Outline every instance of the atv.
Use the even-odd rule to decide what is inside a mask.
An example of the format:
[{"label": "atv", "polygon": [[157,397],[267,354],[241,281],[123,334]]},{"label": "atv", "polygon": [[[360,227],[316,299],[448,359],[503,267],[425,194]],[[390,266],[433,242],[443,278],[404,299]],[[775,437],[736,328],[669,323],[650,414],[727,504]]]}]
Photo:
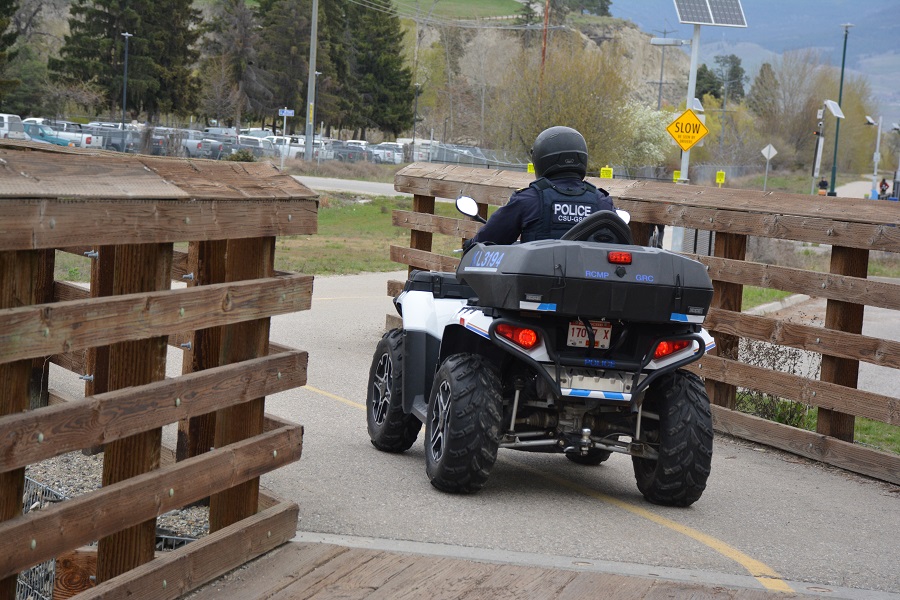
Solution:
[{"label": "atv", "polygon": [[[455,273],[413,271],[395,303],[404,325],[386,333],[375,348],[366,398],[368,430],[372,444],[381,451],[397,453],[410,449],[425,424],[426,474],[435,488],[452,493],[473,493],[485,486],[500,448],[561,454],[580,465],[599,465],[615,453],[631,455],[638,488],[648,502],[685,507],[700,499],[710,472],[713,436],[709,400],[700,377],[682,369],[716,345],[702,326],[714,291],[704,265],[672,252],[634,244],[627,223],[613,211],[600,211],[579,222],[560,239],[503,245],[476,244],[465,253]],[[474,200],[462,197],[457,202],[460,211],[476,219]]]}]

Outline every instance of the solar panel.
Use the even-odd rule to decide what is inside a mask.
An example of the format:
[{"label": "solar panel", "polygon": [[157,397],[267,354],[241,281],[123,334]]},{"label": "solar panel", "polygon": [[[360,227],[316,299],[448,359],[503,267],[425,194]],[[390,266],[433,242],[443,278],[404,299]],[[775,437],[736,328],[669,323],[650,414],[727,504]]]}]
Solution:
[{"label": "solar panel", "polygon": [[713,25],[739,27],[747,27],[742,7],[739,0],[674,0],[677,14],[680,22],[686,24]]},{"label": "solar panel", "polygon": [[687,24],[698,24],[713,25],[712,15],[707,0],[674,0],[677,14],[680,22]]},{"label": "solar panel", "polygon": [[724,26],[743,27],[747,26],[740,0],[708,0],[713,20],[715,25]]}]

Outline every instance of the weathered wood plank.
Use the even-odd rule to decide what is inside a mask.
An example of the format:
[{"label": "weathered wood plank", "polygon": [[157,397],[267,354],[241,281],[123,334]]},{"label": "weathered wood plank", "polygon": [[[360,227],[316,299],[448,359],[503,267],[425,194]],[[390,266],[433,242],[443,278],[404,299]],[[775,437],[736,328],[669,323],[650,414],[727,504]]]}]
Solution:
[{"label": "weathered wood plank", "polygon": [[[226,281],[254,280],[271,276],[274,269],[275,237],[227,240],[225,275]],[[268,353],[270,318],[259,318],[222,327],[218,364],[227,364],[264,356]],[[260,396],[237,405],[217,411],[215,419],[215,446],[220,447],[262,433],[264,428],[264,397]],[[256,512],[258,506],[259,480],[247,481],[211,496],[209,513],[210,531],[215,531],[248,517]]]},{"label": "weathered wood plank", "polygon": [[[0,309],[23,306],[36,303],[37,279],[40,268],[40,253],[26,252],[0,252]],[[32,362],[24,357],[10,356],[0,366],[0,416],[18,414],[29,409],[29,390]],[[8,522],[22,513],[22,500],[24,489],[24,467],[0,472],[0,521]],[[0,598],[13,599],[16,593],[16,570],[0,575]]]},{"label": "weathered wood plank", "polygon": [[55,354],[50,356],[50,362],[78,375],[84,375],[85,371],[87,350],[83,349],[67,353],[63,353]]},{"label": "weathered wood plank", "polygon": [[[300,459],[302,444],[302,427],[298,425],[281,429],[211,451],[205,454],[97,490],[41,510],[22,515],[0,524],[0,577],[5,577],[124,528],[190,503],[226,488],[254,478]],[[34,546],[29,552],[22,552],[23,541],[27,545]],[[96,518],[97,509],[103,506],[103,519]]]},{"label": "weathered wood plank", "polygon": [[[102,252],[98,261],[101,271],[106,261],[111,269],[111,294],[118,295],[169,290],[171,277],[172,244],[117,245],[112,252]],[[146,338],[119,342],[107,346],[108,378],[96,376],[86,389],[86,395],[153,383],[165,379],[167,351],[165,335]],[[163,427],[159,426],[110,441],[104,447],[102,485],[108,486],[159,468]],[[98,543],[98,560],[97,581],[105,581],[152,560],[155,552],[156,522],[153,517],[101,538]],[[97,374],[101,371],[98,352]]]},{"label": "weathered wood plank", "polygon": [[[799,216],[868,223],[880,223],[900,226],[900,206],[885,206],[856,198],[841,198],[841,202],[823,202],[818,198],[806,194],[697,186],[678,186],[654,181],[618,179],[612,180],[591,177],[587,180],[607,190],[618,199],[636,203],[651,201],[657,204],[746,211],[751,200],[754,212],[781,215],[785,213],[785,207],[790,207],[790,213]],[[483,168],[429,163],[414,163],[398,171],[395,178],[395,190],[454,199],[462,193],[480,202],[495,204],[491,199],[499,199],[499,204],[505,203],[513,190],[526,186],[534,179],[532,175],[521,172],[487,170]]]},{"label": "weathered wood plank", "polygon": [[90,297],[90,291],[87,287],[83,287],[75,283],[62,281],[54,281],[53,292],[53,302],[60,302],[85,299]]},{"label": "weathered wood plank", "polygon": [[708,273],[711,279],[786,291],[848,302],[853,302],[895,310],[900,310],[900,284],[872,280],[861,277],[817,272],[758,263],[737,261],[714,257],[688,255],[689,257],[704,263],[709,267]]},{"label": "weathered wood plank", "polygon": [[203,414],[255,398],[295,388],[306,384],[308,356],[306,352],[293,351],[201,371],[171,379],[109,392],[81,399],[60,397],[71,401],[47,408],[0,417],[0,471],[26,466],[67,452],[105,443],[183,419]]},{"label": "weathered wood plank", "polygon": [[[847,302],[828,299],[824,327],[855,334],[861,333],[865,306],[857,301]],[[856,389],[858,383],[859,361],[824,354],[822,360],[820,380]],[[832,248],[830,272],[838,274],[865,278],[867,272],[869,255],[868,250],[836,246]],[[855,420],[855,413],[845,414],[827,409],[818,411],[816,425],[818,433],[831,436],[850,442],[854,440]]]},{"label": "weathered wood plank", "polygon": [[714,426],[717,430],[738,437],[758,442],[805,457],[895,484],[900,486],[900,456],[876,450],[817,433],[796,428],[750,415],[713,406],[712,410]]},{"label": "weathered wood plank", "polygon": [[196,592],[193,597],[194,600],[248,600],[252,598],[267,597],[285,588],[304,575],[316,569],[348,551],[348,548],[329,544],[288,543],[272,551],[248,568],[252,573],[251,577],[238,577],[226,576],[226,579],[210,585]]},{"label": "weathered wood plank", "polygon": [[[718,309],[740,312],[742,301],[743,285],[718,281],[713,281],[714,292],[712,306]],[[736,260],[741,260],[745,257],[747,241],[746,236],[727,233],[718,233],[715,237],[715,256]],[[706,385],[712,403],[716,405],[734,408],[736,401],[736,387],[725,383],[707,380]],[[716,342],[715,354],[728,359],[736,360],[739,356],[739,337],[719,331],[714,335]]]},{"label": "weathered wood plank", "polygon": [[[169,552],[153,561],[112,580],[100,584],[78,597],[85,600],[118,600],[123,597],[138,600],[174,600],[231,570],[289,541],[295,534],[299,510],[296,503],[283,503],[251,516],[245,520],[210,534],[177,550]],[[260,582],[253,582],[258,590]]]},{"label": "weathered wood plank", "polygon": [[[429,252],[432,250],[433,234],[428,231],[417,230],[415,228],[410,231],[410,248]],[[413,196],[413,212],[421,214],[428,214],[433,215],[435,206],[435,197],[428,195],[417,195]],[[409,272],[413,271],[413,267],[409,267]]]},{"label": "weathered wood plank", "polygon": [[31,358],[100,345],[176,333],[189,329],[199,329],[309,309],[311,303],[312,277],[304,274],[283,277],[243,281],[167,291],[132,294],[108,298],[56,303],[0,311],[0,362],[21,358]]},{"label": "weathered wood plank", "polygon": [[894,425],[900,425],[900,399],[846,387],[833,383],[811,380],[787,373],[775,371],[706,354],[701,360],[685,367],[702,377],[769,394],[825,409],[833,410],[877,420]]},{"label": "weathered wood plank", "polygon": [[392,214],[392,221],[394,226],[415,230],[454,236],[462,238],[468,238],[474,236],[481,227],[479,223],[470,220],[466,220],[401,210],[394,210]]},{"label": "weathered wood plank", "polygon": [[390,257],[392,261],[422,269],[436,271],[455,271],[459,263],[459,259],[445,256],[429,252],[392,245],[390,248]]},{"label": "weathered wood plank", "polygon": [[317,228],[317,206],[315,201],[305,199],[240,201],[228,200],[204,200],[186,201],[164,200],[136,200],[123,198],[114,200],[20,200],[0,203],[0,250],[17,250],[51,248],[93,244],[108,245],[148,243],[169,243],[190,240],[207,240],[314,234]]},{"label": "weathered wood plank", "polygon": [[900,342],[795,323],[763,316],[758,316],[711,308],[703,325],[708,329],[779,345],[801,349],[848,359],[858,360],[885,367],[900,368]]},{"label": "weathered wood plank", "polygon": [[82,592],[94,587],[97,583],[91,578],[96,576],[97,570],[97,549],[93,547],[86,547],[64,553],[56,558],[53,594],[53,600],[67,600]]}]

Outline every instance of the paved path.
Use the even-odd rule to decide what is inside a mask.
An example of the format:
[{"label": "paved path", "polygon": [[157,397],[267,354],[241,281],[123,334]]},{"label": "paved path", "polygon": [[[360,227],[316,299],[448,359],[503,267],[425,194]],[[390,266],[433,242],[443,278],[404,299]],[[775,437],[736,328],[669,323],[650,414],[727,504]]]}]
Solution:
[{"label": "paved path", "polygon": [[300,541],[327,540],[332,543],[400,551],[424,547],[449,556],[492,556],[501,561],[527,556],[541,566],[586,565],[606,572],[757,589],[783,589],[843,598],[900,598],[900,550],[895,533],[900,529],[900,488],[866,479],[768,448],[722,436],[716,437],[712,475],[703,498],[688,510],[651,506],[637,492],[629,458],[617,455],[599,467],[589,468],[570,463],[560,456],[502,451],[486,488],[472,496],[445,495],[431,487],[425,475],[422,441],[403,455],[381,454],[370,445],[365,424],[364,404],[370,359],[392,305],[386,294],[386,281],[404,278],[404,272],[316,278],[312,310],[273,319],[272,341],[310,350],[309,386],[267,398],[267,410],[306,426],[302,461],[263,477],[263,483],[277,495],[297,501],[301,506]]}]

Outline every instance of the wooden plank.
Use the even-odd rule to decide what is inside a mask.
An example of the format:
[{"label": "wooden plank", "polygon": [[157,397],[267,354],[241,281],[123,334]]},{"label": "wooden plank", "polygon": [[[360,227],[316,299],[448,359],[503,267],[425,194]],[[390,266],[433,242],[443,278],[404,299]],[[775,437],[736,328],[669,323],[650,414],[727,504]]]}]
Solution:
[{"label": "wooden plank", "polygon": [[299,509],[296,503],[282,503],[173,551],[166,553],[159,558],[117,578],[103,583],[79,596],[79,600],[117,600],[121,598],[156,600],[174,600],[233,569],[287,542],[295,535]]},{"label": "wooden plank", "polygon": [[402,292],[406,282],[398,280],[389,280],[387,283],[387,295],[395,298]]},{"label": "wooden plank", "polygon": [[201,589],[192,596],[192,600],[229,600],[234,599],[249,600],[253,598],[266,597],[285,588],[304,575],[318,568],[346,552],[349,548],[328,544],[290,543],[279,547],[247,567],[249,577],[239,577],[228,575],[223,579]]},{"label": "wooden plank", "polygon": [[[226,488],[254,478],[300,459],[302,444],[302,427],[298,425],[278,430],[211,451],[202,455],[116,483],[41,510],[30,512],[0,524],[0,577],[5,577],[114,532],[198,500]],[[95,518],[101,506],[103,518]]]},{"label": "wooden plank", "polygon": [[109,245],[178,242],[186,240],[207,240],[314,234],[317,228],[317,206],[315,201],[303,199],[289,200],[258,200],[254,201],[212,200],[177,201],[169,200],[139,200],[121,198],[113,200],[64,200],[60,199],[22,200],[0,203],[0,250],[41,249],[93,244]]},{"label": "wooden plank", "polygon": [[176,333],[189,329],[199,329],[309,309],[311,301],[313,277],[306,275],[293,275],[283,277],[243,281],[166,291],[131,294],[109,298],[56,303],[0,311],[0,362],[21,358],[31,358],[100,345]]},{"label": "wooden plank", "polygon": [[[749,202],[753,203],[753,211],[774,216],[784,215],[786,206],[791,208],[790,213],[798,216],[892,225],[900,225],[900,206],[882,206],[863,199],[842,198],[840,202],[825,202],[805,194],[697,186],[676,186],[656,181],[619,179],[611,180],[588,178],[590,182],[606,189],[619,200],[634,202],[651,202],[678,206],[747,211]],[[454,199],[462,192],[480,202],[491,204],[504,204],[513,190],[528,185],[534,177],[524,172],[496,171],[473,167],[424,163],[414,163],[398,171],[395,177],[395,189],[409,193],[416,193]]]},{"label": "wooden plank", "polygon": [[304,574],[276,592],[269,592],[266,600],[307,600],[319,593],[332,587],[339,581],[344,574],[351,570],[359,568],[376,557],[378,553],[365,549],[350,548],[317,568]]},{"label": "wooden plank", "polygon": [[[824,328],[839,330],[855,334],[861,333],[865,306],[859,303],[828,300]],[[830,382],[851,388],[857,388],[859,367],[859,361],[823,354],[820,379],[825,382]],[[830,270],[833,273],[858,277],[867,277],[869,251],[835,246],[832,250]],[[854,440],[855,419],[853,414],[845,414],[828,409],[817,412],[817,432],[850,442]]]},{"label": "wooden plank", "polygon": [[52,300],[55,302],[60,302],[85,299],[90,297],[90,289],[71,282],[55,281],[53,288],[53,296]]},{"label": "wooden plank", "polygon": [[56,395],[70,401],[43,409],[8,415],[0,418],[0,471],[26,466],[67,452],[105,443],[191,417],[244,402],[250,399],[300,387],[306,383],[308,356],[306,352],[293,351],[210,369],[174,378],[78,399]]},{"label": "wooden plank", "polygon": [[473,221],[402,210],[394,210],[392,214],[392,221],[394,226],[415,230],[454,236],[462,238],[466,238],[474,236],[482,225]]},{"label": "wooden plank", "polygon": [[900,425],[900,399],[879,394],[850,388],[833,383],[810,380],[799,376],[745,364],[715,356],[706,355],[701,360],[685,367],[706,379],[712,379],[740,387],[755,390],[778,397],[811,405],[877,420],[893,425]]},{"label": "wooden plank", "polygon": [[[35,304],[41,304],[53,301],[55,251],[51,249],[38,251],[37,264],[33,286],[33,298]],[[49,356],[33,358],[32,365],[29,392],[29,408],[33,409],[46,406],[48,402],[49,368]]]},{"label": "wooden plank", "polygon": [[[410,241],[409,248],[429,252],[432,250],[433,235],[431,232],[418,230],[414,228],[410,232]],[[413,198],[413,212],[434,215],[435,201],[434,196],[416,194]],[[414,269],[410,266],[409,273]]]},{"label": "wooden plank", "polygon": [[[714,292],[712,306],[718,309],[740,312],[742,301],[743,285],[718,281],[713,281]],[[727,233],[718,233],[715,237],[715,256],[736,260],[741,260],[745,259],[747,240],[746,236]],[[716,405],[734,408],[736,401],[736,390],[735,386],[720,382],[707,380],[706,385],[711,402]],[[719,332],[714,335],[716,342],[715,354],[724,358],[735,360],[739,358],[739,337],[725,333]]]},{"label": "wooden plank", "polygon": [[[37,279],[40,268],[40,256],[38,252],[0,252],[0,309],[34,304],[37,288]],[[18,414],[29,409],[29,391],[32,361],[23,357],[10,356],[0,366],[0,416]],[[24,490],[24,467],[0,472],[0,521],[8,522],[23,513],[22,501]],[[0,598],[14,598],[16,593],[16,569],[0,576]]]},{"label": "wooden plank", "polygon": [[[226,281],[254,280],[271,276],[274,269],[275,237],[227,241],[225,276]],[[267,355],[268,349],[270,318],[261,318],[226,326],[222,328],[218,364],[228,364]],[[215,434],[215,446],[219,447],[263,433],[264,424],[264,397],[260,396],[241,404],[220,410],[216,413]],[[212,532],[248,517],[256,512],[259,502],[258,495],[259,481],[257,479],[244,482],[210,497],[209,523]]]},{"label": "wooden plank", "polygon": [[[480,582],[486,579],[497,566],[494,565],[435,556],[419,556],[413,565],[403,570],[403,577],[394,577],[368,597],[372,600],[412,600],[420,598],[428,598],[432,600],[455,600],[478,588]],[[491,593],[485,597],[495,597]]]},{"label": "wooden plank", "polygon": [[459,259],[445,256],[429,252],[391,245],[390,250],[390,257],[392,261],[422,269],[434,271],[455,271],[459,263]]},{"label": "wooden plank", "polygon": [[[225,282],[225,258],[227,243],[223,240],[218,241],[190,242],[187,263],[195,278],[187,281],[189,287]],[[215,411],[204,415],[199,415],[179,421],[176,454],[179,460],[199,455],[215,446]],[[195,372],[219,365],[221,327],[199,329],[191,334],[191,350],[185,353],[183,360],[183,373]]]},{"label": "wooden plank", "polygon": [[753,315],[718,309],[710,309],[704,324],[707,329],[771,343],[849,359],[858,360],[885,367],[900,368],[900,342],[795,323],[769,317]]},{"label": "wooden plank", "polygon": [[50,356],[50,362],[78,375],[85,375],[85,370],[87,349],[65,353],[55,354]]},{"label": "wooden plank", "polygon": [[[94,379],[86,389],[86,393],[103,392],[142,385],[165,380],[167,349],[165,336],[157,336],[114,343],[108,346],[107,379],[100,376],[101,367],[99,357]],[[115,295],[162,291],[170,288],[172,251],[172,244],[117,245],[110,254],[101,252],[99,262],[102,272],[102,264],[109,254],[113,268],[111,293]],[[156,522],[154,514],[150,519],[127,527],[99,539],[97,580],[101,582],[112,578],[153,559],[155,554]],[[109,441],[104,447],[102,486],[109,486],[159,468],[162,428],[160,426]]]},{"label": "wooden plank", "polygon": [[714,426],[717,430],[731,435],[765,444],[783,450],[881,480],[900,485],[900,455],[883,452],[813,432],[796,428],[750,415],[713,406],[712,410]]},{"label": "wooden plank", "polygon": [[896,310],[900,310],[900,284],[872,280],[861,277],[824,273],[758,263],[737,261],[714,257],[688,255],[689,257],[704,263],[709,267],[708,272],[711,279],[786,291],[848,302],[852,302]]},{"label": "wooden plank", "polygon": [[87,547],[76,550],[65,552],[56,558],[53,594],[53,600],[67,600],[82,592],[94,587],[97,583],[91,578],[96,576],[97,568],[97,550],[93,547]]}]

